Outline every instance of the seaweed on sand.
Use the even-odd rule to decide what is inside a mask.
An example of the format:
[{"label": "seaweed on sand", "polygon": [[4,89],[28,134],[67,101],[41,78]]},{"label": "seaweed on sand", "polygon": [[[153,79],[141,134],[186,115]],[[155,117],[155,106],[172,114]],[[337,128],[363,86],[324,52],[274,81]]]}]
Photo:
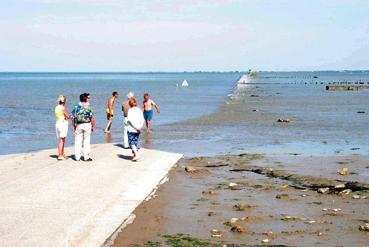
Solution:
[{"label": "seaweed on sand", "polygon": [[168,246],[173,247],[219,247],[223,245],[219,244],[215,244],[207,241],[194,238],[188,235],[182,234],[177,234],[175,235],[166,235],[162,236],[166,239],[165,241]]},{"label": "seaweed on sand", "polygon": [[176,247],[220,247],[224,246],[231,247],[244,247],[251,246],[255,247],[260,246],[266,247],[265,246],[281,247],[285,247],[285,245],[247,245],[241,244],[243,245],[231,244],[225,244],[224,242],[218,243],[211,242],[207,240],[203,240],[192,237],[190,235],[184,234],[176,234],[174,235],[164,235],[162,236],[163,240],[165,243],[157,242],[153,242],[149,241],[142,245],[135,245],[135,247],[141,246],[144,247],[159,247],[163,246]]}]

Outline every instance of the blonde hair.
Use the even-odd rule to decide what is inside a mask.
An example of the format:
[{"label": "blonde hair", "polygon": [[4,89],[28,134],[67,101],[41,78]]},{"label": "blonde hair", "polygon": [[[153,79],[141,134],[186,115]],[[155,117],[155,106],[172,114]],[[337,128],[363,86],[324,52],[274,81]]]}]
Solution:
[{"label": "blonde hair", "polygon": [[137,102],[135,98],[131,98],[130,97],[129,102],[130,107],[134,107],[137,106]]},{"label": "blonde hair", "polygon": [[65,104],[66,100],[66,97],[64,95],[60,95],[58,98],[57,102],[59,103],[57,104]]}]

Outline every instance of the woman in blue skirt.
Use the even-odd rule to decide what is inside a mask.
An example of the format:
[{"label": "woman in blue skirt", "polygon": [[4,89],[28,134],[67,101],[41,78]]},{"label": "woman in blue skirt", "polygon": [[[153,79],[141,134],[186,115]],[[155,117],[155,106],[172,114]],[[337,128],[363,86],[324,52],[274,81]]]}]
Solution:
[{"label": "woman in blue skirt", "polygon": [[145,121],[144,118],[142,110],[138,107],[137,106],[137,102],[135,98],[131,98],[129,101],[129,106],[131,107],[128,111],[127,119],[128,124],[127,129],[128,135],[128,139],[129,147],[132,149],[133,155],[132,161],[137,161],[139,158],[139,151],[140,147],[139,138],[140,133]]}]

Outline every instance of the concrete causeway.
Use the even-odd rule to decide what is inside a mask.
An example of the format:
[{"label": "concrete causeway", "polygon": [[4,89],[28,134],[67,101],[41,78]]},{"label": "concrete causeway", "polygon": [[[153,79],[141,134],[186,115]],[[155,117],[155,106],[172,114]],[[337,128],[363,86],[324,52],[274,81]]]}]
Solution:
[{"label": "concrete causeway", "polygon": [[[130,216],[136,207],[147,198],[182,156],[179,154],[143,149],[141,160],[135,163],[130,160],[131,152],[122,148],[116,144],[98,144],[92,146],[92,152],[93,162],[77,162],[71,159],[64,161],[56,161],[56,149],[18,154],[4,155],[0,156],[0,246],[101,246]],[[73,148],[66,148],[66,154],[73,154]]]}]

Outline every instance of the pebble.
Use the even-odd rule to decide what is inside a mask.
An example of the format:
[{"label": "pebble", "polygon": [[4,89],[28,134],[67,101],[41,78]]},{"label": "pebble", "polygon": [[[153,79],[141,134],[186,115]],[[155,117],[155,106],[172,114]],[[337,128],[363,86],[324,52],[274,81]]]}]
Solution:
[{"label": "pebble", "polygon": [[340,190],[339,195],[348,195],[352,193],[352,190],[350,189],[346,189],[341,191]]},{"label": "pebble", "polygon": [[213,212],[208,212],[208,216],[212,216],[216,214]]},{"label": "pebble", "polygon": [[237,218],[231,218],[229,222],[232,224],[236,223],[239,219]]},{"label": "pebble", "polygon": [[343,168],[338,170],[337,173],[340,175],[344,176],[349,175],[349,172],[347,167],[345,167]]},{"label": "pebble", "polygon": [[269,232],[265,232],[262,234],[270,237],[273,236],[273,232],[271,231],[267,231]]},{"label": "pebble", "polygon": [[234,226],[229,230],[233,232],[241,233],[245,232],[245,229],[243,227],[239,226]]},{"label": "pebble", "polygon": [[282,189],[286,189],[290,186],[288,184],[284,184],[280,187],[284,188]]},{"label": "pebble", "polygon": [[291,120],[287,118],[285,119],[280,118],[276,121],[279,122],[287,123],[291,122]]},{"label": "pebble", "polygon": [[276,194],[276,199],[283,199],[281,200],[285,199],[289,199],[289,195],[287,194],[278,194],[277,196]]},{"label": "pebble", "polygon": [[356,194],[352,196],[352,199],[367,199],[367,196],[361,196]]},{"label": "pebble", "polygon": [[318,235],[319,236],[323,236],[328,234],[324,232],[318,232],[317,236]]},{"label": "pebble", "polygon": [[302,217],[294,216],[286,215],[282,215],[282,216],[281,220],[285,221],[292,220],[301,220],[303,221],[308,220],[306,218]]},{"label": "pebble", "polygon": [[186,172],[191,173],[209,173],[209,172],[206,168],[202,167],[196,167],[190,166],[186,166],[185,169]]},{"label": "pebble", "polygon": [[346,184],[339,184],[334,186],[336,187],[334,188],[339,189],[347,187],[344,185]]},{"label": "pebble", "polygon": [[360,225],[359,228],[360,231],[369,231],[369,223],[364,224],[366,225]]},{"label": "pebble", "polygon": [[233,188],[238,186],[238,184],[233,182],[230,182],[228,186],[229,188]]},{"label": "pebble", "polygon": [[230,227],[234,227],[236,223],[241,219],[238,218],[231,218],[231,219],[223,223],[225,225]]},{"label": "pebble", "polygon": [[215,191],[214,191],[208,190],[210,191],[203,191],[202,194],[205,195],[219,195],[219,192]]},{"label": "pebble", "polygon": [[263,239],[262,242],[265,243],[269,243],[270,242],[269,239]]},{"label": "pebble", "polygon": [[315,220],[311,220],[304,223],[309,224],[313,224],[317,222]]},{"label": "pebble", "polygon": [[319,188],[318,191],[318,193],[324,194],[328,192],[329,192],[329,188]]},{"label": "pebble", "polygon": [[338,212],[342,210],[339,208],[332,208],[334,209],[330,208],[323,208],[322,211],[329,211]]},{"label": "pebble", "polygon": [[237,204],[233,206],[233,209],[237,211],[243,211],[247,209],[251,209],[253,206],[246,204]]}]

